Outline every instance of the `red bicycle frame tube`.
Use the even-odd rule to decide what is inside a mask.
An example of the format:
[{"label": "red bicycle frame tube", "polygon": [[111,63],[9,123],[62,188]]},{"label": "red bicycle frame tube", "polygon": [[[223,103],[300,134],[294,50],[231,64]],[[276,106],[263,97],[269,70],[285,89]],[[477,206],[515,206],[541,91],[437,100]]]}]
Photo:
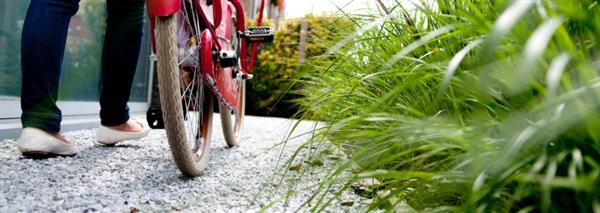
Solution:
[{"label": "red bicycle frame tube", "polygon": [[[239,35],[243,35],[246,27],[245,24],[245,16],[243,6],[240,0],[230,0],[231,3],[234,7],[237,13],[236,16],[237,19],[236,26]],[[242,39],[241,47],[240,52],[241,69],[243,73],[247,75],[250,71],[247,66],[248,62],[247,49],[247,44],[245,39]]]},{"label": "red bicycle frame tube", "polygon": [[[258,47],[256,43],[254,43],[253,45],[252,43],[252,48],[250,58],[248,62],[247,63],[247,69],[249,73],[253,68],[254,64],[255,57],[256,59],[257,47]],[[265,0],[261,0],[261,2],[259,10],[259,14],[257,22],[257,26],[262,26],[264,8],[265,6]]]}]

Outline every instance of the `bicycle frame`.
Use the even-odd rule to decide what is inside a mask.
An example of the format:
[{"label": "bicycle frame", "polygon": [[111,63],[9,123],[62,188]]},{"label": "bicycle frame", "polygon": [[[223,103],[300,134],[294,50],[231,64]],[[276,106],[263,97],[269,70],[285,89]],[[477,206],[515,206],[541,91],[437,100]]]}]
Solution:
[{"label": "bicycle frame", "polygon": [[[212,5],[208,5],[207,0],[193,0],[195,8],[202,18],[205,28],[198,39],[201,47],[199,56],[203,78],[215,95],[228,109],[233,110],[237,109],[238,96],[235,82],[241,73],[241,78],[246,79],[249,71],[245,65],[248,63],[246,54],[247,48],[246,42],[242,38],[238,48],[241,64],[237,67],[221,67],[218,57],[214,57],[222,51],[227,51],[232,50],[231,43],[227,38],[231,38],[234,25],[237,30],[237,37],[241,36],[246,28],[243,7],[240,0],[212,0]],[[147,0],[148,12],[151,24],[151,32],[154,32],[154,20],[158,17],[174,15],[181,9],[181,0]],[[234,15],[232,11],[236,11],[236,23],[231,23],[231,17]],[[155,37],[152,33],[152,47],[154,53],[155,51]],[[207,16],[212,13],[212,17]]]}]

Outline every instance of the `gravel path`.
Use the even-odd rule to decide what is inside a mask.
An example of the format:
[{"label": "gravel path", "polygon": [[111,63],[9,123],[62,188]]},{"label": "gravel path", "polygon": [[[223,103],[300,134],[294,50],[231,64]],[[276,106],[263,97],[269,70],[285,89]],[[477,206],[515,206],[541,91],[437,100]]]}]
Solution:
[{"label": "gravel path", "polygon": [[[256,212],[269,205],[274,204],[267,212],[284,212],[295,211],[311,194],[310,189],[293,195],[287,202],[282,202],[290,187],[302,187],[316,184],[322,176],[331,166],[331,162],[326,162],[308,175],[302,175],[299,182],[298,172],[290,171],[281,185],[276,184],[280,179],[281,166],[295,150],[298,144],[307,140],[307,136],[301,136],[294,139],[284,148],[277,146],[285,137],[294,121],[285,119],[246,116],[242,146],[231,149],[226,148],[217,114],[215,114],[210,164],[203,176],[193,179],[183,178],[171,158],[164,131],[154,129],[146,139],[124,142],[114,147],[105,147],[94,144],[94,130],[85,130],[65,133],[68,138],[75,142],[80,152],[76,157],[63,157],[40,160],[22,158],[16,148],[16,140],[5,140],[0,143],[0,212],[31,211],[59,211],[80,212],[99,211],[104,212],[159,211],[230,212]],[[340,211],[353,212],[361,210],[360,199],[346,191],[342,197],[327,210],[336,212]],[[313,122],[302,122],[296,132],[301,133],[309,131],[315,126]],[[281,153],[283,153],[281,162],[276,166]],[[309,211],[305,206],[299,211]]]}]

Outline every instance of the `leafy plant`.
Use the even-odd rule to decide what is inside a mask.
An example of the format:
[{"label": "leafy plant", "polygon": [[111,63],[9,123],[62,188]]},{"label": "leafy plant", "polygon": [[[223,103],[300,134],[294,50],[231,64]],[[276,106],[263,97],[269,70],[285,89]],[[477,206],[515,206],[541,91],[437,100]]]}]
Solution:
[{"label": "leafy plant", "polygon": [[300,97],[299,88],[295,83],[294,79],[297,79],[302,73],[302,64],[299,58],[301,23],[306,20],[308,26],[306,37],[305,57],[313,57],[323,54],[337,39],[341,39],[352,31],[352,23],[349,19],[338,17],[329,17],[307,16],[301,20],[288,20],[282,23],[275,33],[275,41],[271,44],[265,45],[258,53],[255,66],[252,72],[256,77],[248,82],[248,90],[247,95],[248,103],[252,103],[247,106],[248,113],[258,115],[265,115],[289,117],[297,113],[297,108],[294,100]]},{"label": "leafy plant", "polygon": [[[379,182],[373,189],[383,195],[373,197],[371,208],[399,209],[406,203],[416,210],[441,211],[496,212],[531,211],[554,212],[570,211],[583,212],[600,212],[600,53],[598,46],[600,35],[600,2],[591,0],[562,1],[558,0],[522,1],[490,0],[439,0],[418,2],[411,8],[402,0],[390,6],[391,14],[349,16],[356,24],[357,32],[333,45],[324,56],[314,58],[308,74],[302,77],[304,98],[300,101],[304,116],[326,121],[328,125],[314,139],[324,138],[348,153],[350,158],[329,174],[318,188],[323,191],[343,177],[347,188],[366,178],[376,178]],[[310,202],[313,210],[322,210],[334,200],[316,196]],[[357,165],[361,169],[348,176],[344,172]]]}]

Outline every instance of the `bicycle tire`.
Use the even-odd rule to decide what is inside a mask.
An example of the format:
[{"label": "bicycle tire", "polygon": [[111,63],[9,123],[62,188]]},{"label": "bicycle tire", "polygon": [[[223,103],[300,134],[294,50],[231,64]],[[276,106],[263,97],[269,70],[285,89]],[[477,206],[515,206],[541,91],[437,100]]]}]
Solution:
[{"label": "bicycle tire", "polygon": [[[222,127],[223,132],[226,143],[230,147],[238,146],[240,142],[241,135],[241,131],[243,124],[243,118],[245,115],[245,88],[246,84],[244,79],[239,89],[239,94],[238,92],[239,97],[238,108],[234,113],[231,113],[228,109],[221,104],[219,104],[219,109]],[[232,118],[232,114],[234,114],[234,118]],[[232,120],[235,121],[232,124]]]},{"label": "bicycle tire", "polygon": [[[195,101],[196,105],[202,105],[202,110],[198,113],[203,115],[198,119],[199,127],[195,137],[194,147],[190,146],[190,135],[195,131],[186,131],[186,123],[189,129],[189,122],[192,116],[187,104],[182,104],[185,94],[182,95],[182,82],[183,70],[181,70],[178,60],[177,22],[178,16],[176,14],[165,17],[157,17],[155,31],[156,37],[157,70],[160,89],[161,106],[166,133],[173,158],[178,168],[185,176],[194,177],[201,175],[208,163],[210,148],[212,126],[213,104],[214,97],[206,86],[201,78],[201,74],[195,76],[200,76],[200,80],[196,84],[196,96],[201,95],[200,104]],[[200,149],[203,153],[198,153]]]}]

